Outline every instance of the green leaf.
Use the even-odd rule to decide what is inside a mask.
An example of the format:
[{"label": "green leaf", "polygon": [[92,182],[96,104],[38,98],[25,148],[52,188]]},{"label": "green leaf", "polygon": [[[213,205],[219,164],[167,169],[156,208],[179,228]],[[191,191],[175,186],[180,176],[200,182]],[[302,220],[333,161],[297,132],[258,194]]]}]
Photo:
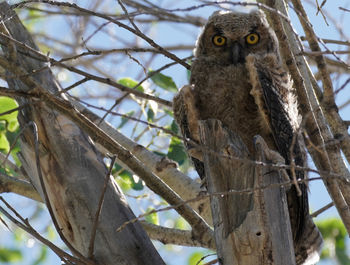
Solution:
[{"label": "green leaf", "polygon": [[19,243],[24,242],[22,241],[26,240],[26,235],[24,231],[18,228],[14,230],[13,237],[16,242]]},{"label": "green leaf", "polygon": [[[187,69],[186,70],[187,78],[188,82],[190,82],[191,72],[191,70]],[[192,65],[192,60],[190,59],[188,59],[187,62],[189,65]]]},{"label": "green leaf", "polygon": [[[141,190],[145,187],[144,186],[142,179],[138,178],[130,173],[130,172],[124,169],[119,173],[119,177],[116,180],[120,187],[125,191],[127,191],[131,189],[136,190]],[[119,171],[123,168],[121,166],[116,164],[115,169],[118,169],[115,171]]]},{"label": "green leaf", "polygon": [[[18,111],[15,111],[8,114],[2,115],[0,115],[0,120],[2,120],[6,121],[7,127],[7,128],[9,131],[14,132],[19,126],[17,119]],[[0,114],[13,109],[17,108],[18,106],[17,102],[13,99],[8,97],[2,96],[0,96]]]},{"label": "green leaf", "polygon": [[152,108],[149,108],[147,112],[147,121],[149,122],[153,122],[154,117],[155,115],[154,110],[153,112]]},{"label": "green leaf", "polygon": [[[158,215],[155,211],[154,213],[148,214],[145,216],[145,220],[150,223],[157,225],[159,225],[159,220]],[[150,212],[155,209],[151,207],[149,207],[146,211],[146,213]]]},{"label": "green leaf", "polygon": [[132,177],[131,173],[125,170],[123,170],[123,171],[119,173],[119,177],[116,180],[120,187],[121,187],[123,191],[127,191],[131,189],[132,187]]},{"label": "green leaf", "polygon": [[175,117],[173,115],[173,111],[171,110],[169,110],[165,108],[162,110],[167,114],[172,117]]},{"label": "green leaf", "polygon": [[43,264],[43,263],[46,259],[48,255],[48,251],[46,246],[42,246],[41,249],[39,257],[32,263],[32,265],[36,265]]},{"label": "green leaf", "polygon": [[171,124],[171,131],[175,133],[176,134],[180,133],[179,132],[179,128],[176,122],[175,121],[174,119]]},{"label": "green leaf", "polygon": [[187,72],[187,79],[189,83],[190,81],[191,75],[191,71],[189,70],[185,71]]},{"label": "green leaf", "polygon": [[[130,88],[134,88],[139,82],[136,81],[128,77],[124,78],[122,78],[117,81],[117,83],[127,87]],[[136,87],[136,90],[143,92],[144,92],[144,90],[143,86],[140,85]]]},{"label": "green leaf", "polygon": [[35,10],[29,10],[28,14],[28,18],[31,19],[36,19],[42,17],[41,13],[39,11]]},{"label": "green leaf", "polygon": [[1,131],[5,132],[6,130],[6,121],[4,121],[0,120],[0,131]]},{"label": "green leaf", "polygon": [[[163,89],[172,92],[178,92],[177,87],[175,83],[172,78],[163,74],[160,73],[156,73],[150,77],[153,82],[158,86]],[[149,74],[154,73],[154,72],[155,71],[149,70]]]},{"label": "green leaf", "polygon": [[196,252],[192,253],[188,260],[188,264],[191,265],[202,265],[205,263],[202,261],[200,261],[204,255],[203,253],[199,252]]},{"label": "green leaf", "polygon": [[[121,123],[119,125],[117,129],[119,129],[123,127],[129,120],[129,118],[127,117],[122,117],[121,119]],[[134,113],[134,111],[129,111],[131,112],[126,113],[125,116],[129,116],[131,117]]]},{"label": "green leaf", "polygon": [[175,224],[175,228],[183,230],[189,229],[190,228],[188,223],[186,222],[184,218],[180,217],[176,219]]},{"label": "green leaf", "polygon": [[350,264],[350,258],[347,253],[348,248],[346,245],[347,232],[341,220],[337,218],[331,218],[317,222],[317,225],[323,237],[325,242],[323,250],[320,258],[334,258],[331,253],[334,253],[334,247],[335,249],[335,255],[340,264],[346,265]]},{"label": "green leaf", "polygon": [[143,190],[144,186],[144,184],[142,180],[143,179],[138,178],[136,181],[135,176],[134,174],[132,177],[132,189],[135,190],[140,191],[138,190]]},{"label": "green leaf", "polygon": [[8,151],[9,153],[10,145],[6,137],[6,136],[5,132],[0,132],[0,150],[2,150],[7,153]]},{"label": "green leaf", "polygon": [[48,225],[47,232],[47,237],[50,241],[54,241],[52,240],[56,239],[57,235],[56,235],[55,231],[51,225],[49,227]]},{"label": "green leaf", "polygon": [[118,164],[116,163],[115,162],[114,167],[112,172],[117,172],[121,170],[122,168],[123,167]]},{"label": "green leaf", "polygon": [[0,248],[0,261],[5,262],[17,262],[22,260],[23,258],[22,253],[17,249],[4,248]]},{"label": "green leaf", "polygon": [[179,163],[179,165],[182,165],[185,161],[187,158],[187,154],[185,150],[184,146],[181,140],[176,137],[172,137],[170,143],[167,156],[168,156],[168,158],[173,160]]},{"label": "green leaf", "polygon": [[12,147],[11,151],[11,155],[15,162],[17,166],[21,166],[21,163],[17,155],[17,154],[20,150],[20,144],[18,140],[19,128],[14,132],[6,131],[6,137],[11,147]]}]

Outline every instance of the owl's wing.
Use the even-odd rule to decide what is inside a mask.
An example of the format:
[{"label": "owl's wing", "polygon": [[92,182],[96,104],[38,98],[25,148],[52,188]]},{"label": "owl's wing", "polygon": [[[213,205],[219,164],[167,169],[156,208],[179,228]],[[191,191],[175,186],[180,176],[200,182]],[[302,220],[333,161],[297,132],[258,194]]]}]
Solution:
[{"label": "owl's wing", "polygon": [[[253,86],[253,90],[259,90],[260,100],[263,106],[259,106],[260,111],[264,112],[263,114],[268,122],[272,134],[278,151],[284,158],[288,166],[293,158],[295,165],[305,167],[305,156],[304,151],[300,145],[297,133],[297,115],[298,117],[297,105],[292,92],[292,84],[289,79],[288,75],[279,64],[277,64],[275,59],[267,58],[267,64],[257,65],[257,62],[254,63],[254,69],[249,69],[250,74],[254,76]],[[314,255],[317,255],[322,243],[322,238],[317,228],[313,222],[309,214],[307,187],[306,183],[299,183],[299,187],[301,191],[301,196],[298,196],[296,188],[294,184],[287,193],[288,206],[295,246],[297,264],[302,264],[307,259]],[[306,177],[304,171],[295,170],[296,178],[303,179]],[[291,177],[291,171],[287,172]]]},{"label": "owl's wing", "polygon": [[[290,113],[288,113],[285,105],[289,103],[284,101],[281,92],[290,93],[282,87],[284,84],[272,80],[270,76],[264,71],[258,71],[258,75],[262,89],[262,93],[268,118],[270,123],[270,128],[279,153],[283,156],[287,165],[289,165],[292,158],[297,166],[304,166],[304,156],[298,142],[298,138],[292,126],[291,122]],[[301,191],[301,196],[297,196],[297,191],[295,186],[292,186],[290,190],[287,194],[288,198],[289,209],[294,235],[294,239],[298,240],[303,232],[305,217],[309,213],[308,204],[307,187],[304,183],[300,183],[299,187]],[[295,172],[297,179],[304,179],[305,175],[303,171],[297,170]],[[292,155],[290,151],[293,147]]]},{"label": "owl's wing", "polygon": [[[182,132],[182,136],[193,141],[198,142],[199,138],[198,125],[199,115],[195,106],[195,97],[192,89],[190,85],[184,86],[174,98],[173,101],[173,105],[174,117]],[[204,168],[204,163],[197,159],[198,158],[191,157],[193,164],[201,179],[204,179],[205,175]],[[188,141],[184,141],[187,151],[192,149],[195,147]]]}]

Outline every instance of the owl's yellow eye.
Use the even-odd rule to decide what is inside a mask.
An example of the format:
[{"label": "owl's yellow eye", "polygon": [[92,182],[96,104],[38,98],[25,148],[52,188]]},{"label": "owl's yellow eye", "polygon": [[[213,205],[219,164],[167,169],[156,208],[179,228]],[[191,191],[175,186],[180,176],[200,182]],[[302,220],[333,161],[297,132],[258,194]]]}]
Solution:
[{"label": "owl's yellow eye", "polygon": [[212,41],[214,44],[214,45],[218,46],[222,46],[226,44],[226,38],[223,36],[219,35],[215,35],[212,40]]},{"label": "owl's yellow eye", "polygon": [[259,41],[259,35],[256,33],[250,33],[252,34],[248,34],[246,37],[246,42],[251,45],[257,44]]}]

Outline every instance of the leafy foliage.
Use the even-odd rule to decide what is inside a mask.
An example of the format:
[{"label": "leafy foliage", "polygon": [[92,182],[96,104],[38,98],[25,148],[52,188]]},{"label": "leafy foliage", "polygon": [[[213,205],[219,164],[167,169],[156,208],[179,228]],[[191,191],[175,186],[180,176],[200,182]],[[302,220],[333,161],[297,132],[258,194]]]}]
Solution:
[{"label": "leafy foliage", "polygon": [[48,253],[48,249],[45,245],[41,246],[41,248],[39,256],[32,264],[33,265],[37,265],[44,264],[44,262],[47,258]]},{"label": "leafy foliage", "polygon": [[137,86],[139,82],[136,81],[131,78],[127,77],[123,78],[122,78],[117,81],[117,83],[118,83],[129,88],[134,88],[139,91],[144,92],[144,89],[142,85]]},{"label": "leafy foliage", "polygon": [[172,137],[170,143],[167,156],[171,159],[179,163],[179,165],[183,165],[187,158],[187,154],[185,150],[185,148],[181,140],[176,137]]},{"label": "leafy foliage", "polygon": [[115,175],[117,174],[118,178],[117,176],[116,180],[118,184],[123,190],[123,191],[127,191],[131,189],[136,190],[138,191],[143,189],[144,188],[143,181],[140,179],[134,176],[128,171],[122,168],[120,165],[116,164],[115,165],[112,171],[112,174]]},{"label": "leafy foliage", "polygon": [[[157,225],[159,225],[159,220],[158,215],[155,211],[154,213],[147,214],[145,217],[145,220],[150,223]],[[153,207],[149,207],[146,212],[146,213],[150,212],[155,209]]]},{"label": "leafy foliage", "polygon": [[125,117],[123,117],[122,116],[121,121],[118,127],[116,128],[121,129],[129,120],[128,116],[129,116],[131,117],[134,113],[133,109],[132,111],[129,112],[125,114]]},{"label": "leafy foliage", "polygon": [[[155,73],[150,77],[153,82],[158,86],[163,89],[172,92],[178,92],[177,87],[175,83],[172,78],[163,74],[159,73]],[[154,73],[154,71],[150,70],[149,73],[150,74]]]},{"label": "leafy foliage", "polygon": [[337,218],[331,218],[321,221],[317,222],[317,225],[324,239],[324,246],[321,257],[322,259],[335,258],[339,264],[346,265],[350,265],[350,259],[348,251],[349,251],[349,246],[347,246],[347,233],[345,228],[341,220]]},{"label": "leafy foliage", "polygon": [[[10,144],[7,135],[8,132],[14,132],[18,129],[19,125],[17,119],[18,111],[14,111],[6,114],[0,115],[0,150],[2,150],[7,153],[10,149]],[[0,99],[0,114],[9,111],[18,107],[18,106],[17,102],[13,99],[8,97],[1,96]]]},{"label": "leafy foliage", "polygon": [[21,251],[19,249],[9,248],[0,248],[0,261],[3,262],[17,262],[22,260],[23,258]]},{"label": "leafy foliage", "polygon": [[202,265],[205,263],[202,261],[201,260],[203,256],[203,252],[195,252],[191,254],[188,260],[188,264],[191,265]]}]

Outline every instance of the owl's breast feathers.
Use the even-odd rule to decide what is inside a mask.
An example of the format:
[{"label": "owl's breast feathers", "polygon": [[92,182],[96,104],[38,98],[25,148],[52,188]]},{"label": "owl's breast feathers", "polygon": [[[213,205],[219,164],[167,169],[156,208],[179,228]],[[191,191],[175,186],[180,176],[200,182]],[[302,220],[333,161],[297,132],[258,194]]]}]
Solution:
[{"label": "owl's breast feathers", "polygon": [[[276,150],[283,156],[287,165],[293,160],[297,166],[305,167],[305,155],[298,135],[299,123],[297,104],[288,75],[283,70],[278,58],[273,53],[262,56],[249,55],[246,59],[246,63],[235,65],[231,64],[223,65],[209,57],[199,58],[192,64],[191,81],[193,88],[189,91],[193,94],[192,101],[189,105],[181,94],[177,95],[174,102],[174,116],[181,128],[184,136],[198,141],[198,131],[194,129],[197,125],[196,120],[203,120],[211,118],[220,120],[226,128],[239,134],[250,152],[254,155],[253,137],[260,134],[271,149]],[[303,264],[307,259],[318,251],[322,243],[322,239],[309,214],[307,188],[306,183],[300,183],[299,187],[302,193],[299,197],[294,186],[287,192],[288,205],[293,235],[297,264]],[[201,161],[194,159],[194,164],[200,176],[204,178],[204,167]],[[305,179],[303,171],[295,170],[297,179]],[[189,113],[186,108],[196,108]],[[291,146],[294,151],[290,154]],[[192,135],[197,135],[193,139]]]},{"label": "owl's breast feathers", "polygon": [[214,118],[220,120],[225,127],[238,133],[243,140],[249,151],[253,154],[254,150],[253,141],[253,137],[258,134],[262,136],[272,149],[276,149],[268,123],[262,119],[258,107],[250,93],[252,89],[249,73],[243,64],[235,64],[222,65],[218,62],[205,58],[199,58],[192,64],[191,79],[191,83],[194,84],[194,92],[197,99],[196,105],[199,113],[200,119],[204,120],[210,118]]}]

